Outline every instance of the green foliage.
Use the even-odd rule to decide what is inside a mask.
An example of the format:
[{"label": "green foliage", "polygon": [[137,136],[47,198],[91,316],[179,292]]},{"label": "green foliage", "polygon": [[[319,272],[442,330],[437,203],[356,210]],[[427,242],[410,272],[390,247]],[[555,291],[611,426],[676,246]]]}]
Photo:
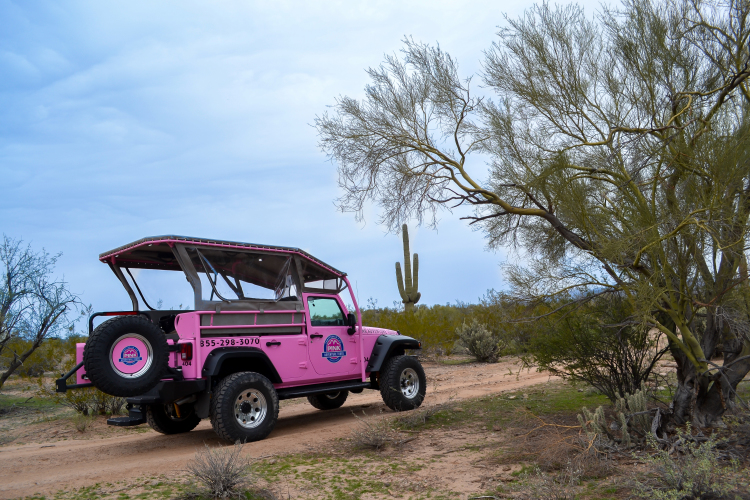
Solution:
[{"label": "green foliage", "polygon": [[497,362],[500,353],[502,341],[497,337],[482,324],[473,318],[469,323],[464,322],[457,332],[459,344],[463,347],[480,362]]},{"label": "green foliage", "polygon": [[38,380],[39,387],[37,394],[42,397],[51,399],[58,404],[69,407],[78,413],[84,416],[95,415],[116,415],[121,413],[126,403],[125,398],[108,395],[95,388],[89,387],[69,390],[64,393],[56,393],[53,385],[44,382],[44,380],[41,376]]},{"label": "green foliage", "polygon": [[451,355],[459,338],[458,333],[465,322],[476,321],[484,326],[502,345],[500,356],[524,353],[537,325],[532,322],[515,322],[515,318],[547,312],[548,307],[544,305],[531,308],[514,301],[501,292],[490,290],[475,304],[461,303],[429,306],[421,305],[410,311],[401,310],[397,307],[389,308],[378,308],[376,302],[371,299],[367,307],[362,310],[363,324],[370,326],[395,330],[421,340],[425,349]]},{"label": "green foliage", "polygon": [[402,278],[402,271],[399,261],[395,264],[398,289],[406,311],[410,311],[419,300],[422,294],[418,291],[418,254],[415,253],[413,257],[413,272],[412,268],[409,245],[408,229],[405,223],[402,227],[402,231],[404,254],[404,275]]},{"label": "green foliage", "polygon": [[370,326],[396,330],[403,334],[419,339],[425,349],[451,354],[456,338],[456,329],[463,321],[467,314],[466,308],[461,305],[435,305],[415,307],[413,311],[407,312],[401,311],[395,308],[376,308],[362,310],[363,324]]},{"label": "green foliage", "polygon": [[[521,264],[506,267],[506,278],[519,298],[538,300],[610,290],[624,295],[639,322],[667,333],[678,365],[680,387],[674,400],[677,422],[694,418],[707,425],[724,412],[724,401],[750,370],[750,360],[727,365],[750,352],[747,303],[732,302],[729,292],[735,288],[748,290],[746,245],[750,234],[750,76],[747,41],[750,36],[750,2],[626,0],[599,8],[592,16],[576,4],[535,3],[519,18],[507,17],[482,62],[482,93],[473,92],[471,75],[461,75],[458,62],[439,47],[405,38],[403,50],[367,70],[371,80],[360,98],[340,96],[330,111],[315,119],[321,146],[339,167],[340,208],[363,216],[364,207],[380,206],[379,220],[393,231],[409,218],[437,226],[439,210],[465,204],[476,209],[467,218],[485,233],[489,247],[512,246],[523,250]],[[594,325],[573,325],[572,332],[584,331],[586,352],[573,352],[574,374],[586,376],[585,359],[595,360],[598,344]],[[640,373],[604,388],[613,399],[640,387]],[[623,374],[640,363],[625,359],[622,366],[604,367],[604,375]],[[710,360],[720,343],[726,360],[720,378]],[[635,327],[621,331],[632,346],[649,333]],[[614,352],[607,334],[605,354]],[[556,343],[559,347],[576,346],[575,342]],[[700,394],[693,406],[691,392]],[[470,160],[484,154],[482,163]]]},{"label": "green foliage", "polygon": [[[37,377],[50,372],[58,375],[73,366],[72,362],[75,358],[75,344],[79,342],[85,342],[85,337],[78,335],[70,335],[64,338],[49,338],[27,358],[20,367],[15,370],[14,374],[23,377]],[[32,344],[30,340],[15,338],[8,343],[7,351],[14,352],[24,352],[30,349]],[[0,357],[0,367],[4,360]],[[11,358],[7,358],[8,363]]]},{"label": "green foliage", "polygon": [[691,435],[689,424],[686,431],[678,430],[678,447],[683,451],[674,453],[659,448],[653,456],[644,458],[652,475],[644,480],[636,480],[634,492],[637,497],[658,500],[709,499],[722,500],[733,500],[739,498],[748,498],[740,495],[741,487],[736,475],[740,464],[735,460],[730,460],[728,465],[722,465],[722,454],[719,448],[721,443],[713,437],[709,437],[705,442],[701,443]]},{"label": "green foliage", "polygon": [[537,333],[531,337],[528,347],[530,354],[527,360],[560,376],[588,383],[603,393],[613,402],[627,394],[635,394],[649,377],[657,361],[661,358],[665,351],[657,349],[660,334],[633,320],[633,311],[629,302],[619,295],[611,294],[591,299],[572,308],[567,308],[545,318],[537,328]]}]

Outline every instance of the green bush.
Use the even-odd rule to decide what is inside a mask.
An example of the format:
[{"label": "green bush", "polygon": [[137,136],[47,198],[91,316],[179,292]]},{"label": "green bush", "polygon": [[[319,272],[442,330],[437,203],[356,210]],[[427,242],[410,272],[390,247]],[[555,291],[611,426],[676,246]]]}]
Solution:
[{"label": "green bush", "polygon": [[532,335],[527,345],[529,353],[527,361],[562,377],[585,382],[594,387],[614,402],[628,394],[635,394],[649,377],[656,363],[667,350],[658,350],[659,336],[633,318],[633,312],[626,300],[616,295],[596,297],[575,307],[564,308],[541,319],[536,325],[536,333]]},{"label": "green bush", "polygon": [[125,398],[108,395],[99,390],[92,387],[81,388],[69,390],[64,393],[57,393],[53,384],[46,382],[42,376],[38,380],[39,388],[37,394],[42,397],[51,398],[58,404],[69,407],[78,413],[85,416],[94,415],[116,415],[122,413],[126,403]]},{"label": "green bush", "polygon": [[[86,341],[84,337],[77,335],[71,335],[65,338],[51,338],[47,340],[37,349],[31,355],[15,372],[14,375],[25,377],[38,377],[46,373],[60,374],[73,366],[75,358],[75,343]],[[13,352],[25,352],[30,346],[32,342],[16,338],[11,341],[5,351],[9,358],[0,358],[0,370],[10,360]]]},{"label": "green bush", "polygon": [[469,323],[464,322],[457,331],[458,339],[458,343],[480,362],[488,362],[492,363],[497,362],[501,349],[501,340],[486,328],[484,324],[479,323],[476,319],[472,319]]},{"label": "green bush", "polygon": [[450,355],[459,339],[458,332],[464,323],[474,320],[483,325],[503,346],[499,355],[519,354],[526,351],[526,347],[537,326],[532,322],[519,322],[515,320],[531,315],[539,315],[547,311],[547,305],[538,306],[530,309],[500,292],[490,290],[475,304],[461,303],[429,306],[417,305],[413,311],[405,312],[401,307],[379,308],[372,298],[362,312],[364,325],[395,330],[418,339],[426,350]]}]

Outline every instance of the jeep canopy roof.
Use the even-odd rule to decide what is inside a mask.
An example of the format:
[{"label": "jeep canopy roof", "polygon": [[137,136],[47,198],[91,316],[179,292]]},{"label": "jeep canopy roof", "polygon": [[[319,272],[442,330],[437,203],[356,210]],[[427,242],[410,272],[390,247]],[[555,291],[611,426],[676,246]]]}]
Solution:
[{"label": "jeep canopy roof", "polygon": [[[118,270],[122,269],[134,281],[129,269],[143,269],[173,271],[184,271],[196,291],[196,307],[210,305],[199,298],[201,286],[197,280],[191,280],[190,275],[202,274],[208,278],[219,299],[223,301],[255,300],[243,292],[242,282],[277,291],[277,300],[285,296],[283,290],[297,282],[307,291],[324,291],[337,293],[342,290],[344,273],[326,264],[298,248],[285,247],[169,235],[144,238],[101,254],[98,260],[111,266],[127,289],[131,288],[127,283],[127,278]],[[224,297],[218,293],[217,279],[231,287],[233,297]],[[133,290],[128,290],[134,300]]]},{"label": "jeep canopy roof", "polygon": [[[181,269],[172,252],[171,248],[176,242],[184,243],[194,246],[200,246],[259,250],[265,253],[296,254],[310,262],[311,279],[304,277],[306,281],[329,279],[346,276],[346,273],[340,271],[298,248],[267,245],[170,235],[147,237],[100,254],[99,260],[108,264],[112,263],[131,268],[177,270]],[[317,272],[312,271],[317,267]],[[315,277],[311,274],[320,275]]]}]

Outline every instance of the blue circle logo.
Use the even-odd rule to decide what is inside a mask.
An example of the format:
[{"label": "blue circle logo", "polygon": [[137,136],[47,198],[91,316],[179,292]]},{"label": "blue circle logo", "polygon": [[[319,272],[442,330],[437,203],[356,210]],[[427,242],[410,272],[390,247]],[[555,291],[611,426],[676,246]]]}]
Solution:
[{"label": "blue circle logo", "polygon": [[343,341],[336,335],[329,335],[324,342],[324,350],[321,356],[333,364],[339,361],[346,355],[346,351],[344,349]]},{"label": "blue circle logo", "polygon": [[133,366],[138,362],[142,360],[139,350],[134,346],[126,346],[122,351],[119,361],[124,364],[128,366]]}]

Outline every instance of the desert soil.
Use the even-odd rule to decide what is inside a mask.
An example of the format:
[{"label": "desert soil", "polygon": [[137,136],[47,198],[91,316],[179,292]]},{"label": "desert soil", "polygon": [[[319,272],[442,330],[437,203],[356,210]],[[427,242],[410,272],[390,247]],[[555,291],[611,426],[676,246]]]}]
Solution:
[{"label": "desert soil", "polygon": [[[208,420],[201,422],[195,430],[186,434],[168,436],[159,434],[142,425],[137,428],[116,428],[105,426],[102,417],[92,429],[80,434],[69,421],[57,420],[30,423],[15,429],[16,438],[0,448],[0,498],[14,498],[30,495],[48,495],[62,489],[72,489],[104,482],[127,481],[154,475],[180,475],[199,447],[225,444],[216,437]],[[348,436],[358,423],[351,412],[368,419],[381,414],[393,413],[383,404],[378,392],[368,390],[360,394],[351,394],[343,408],[324,412],[315,409],[304,399],[282,401],[278,422],[272,434],[266,439],[246,447],[253,458],[312,451]],[[520,370],[520,362],[515,359],[507,359],[495,364],[464,364],[452,365],[424,362],[428,383],[425,406],[440,404],[452,399],[457,401],[501,392],[516,391],[525,387],[550,382],[556,378],[533,370]],[[453,463],[457,471],[465,468]]]}]

